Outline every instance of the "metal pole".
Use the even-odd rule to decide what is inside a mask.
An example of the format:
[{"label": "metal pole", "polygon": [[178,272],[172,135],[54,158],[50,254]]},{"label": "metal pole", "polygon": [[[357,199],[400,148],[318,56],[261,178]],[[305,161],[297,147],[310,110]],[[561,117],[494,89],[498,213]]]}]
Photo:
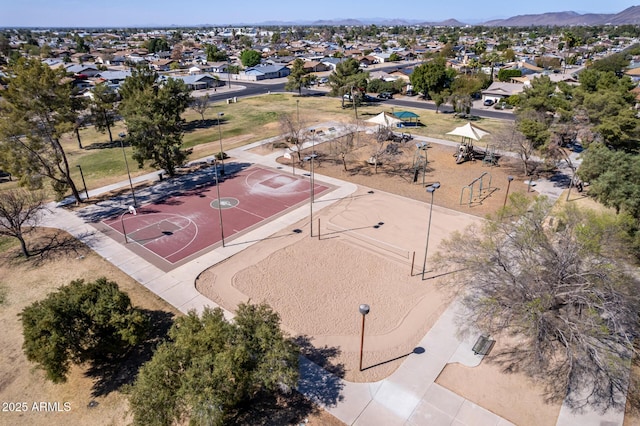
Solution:
[{"label": "metal pole", "polygon": [[311,129],[312,135],[312,143],[311,164],[311,179],[313,183],[312,190],[312,202],[314,202],[314,191],[315,181],[314,168],[315,148],[315,129]]},{"label": "metal pole", "polygon": [[511,183],[514,178],[512,177],[514,176],[509,176],[507,177],[508,181],[508,186],[506,191],[504,200],[503,207],[504,209],[506,206],[506,204],[509,192],[510,186]]},{"label": "metal pole", "polygon": [[424,280],[425,279],[426,265],[427,256],[429,243],[430,231],[434,195],[435,190],[440,187],[439,183],[436,183],[427,188],[427,192],[431,192],[431,199],[429,215],[427,234],[426,241],[425,252],[423,264],[422,277],[421,279]]},{"label": "metal pole", "polygon": [[359,371],[362,371],[363,351],[364,338],[365,324],[365,318],[367,314],[368,314],[370,309],[369,305],[363,304],[359,306],[359,311],[362,315],[361,339],[360,345],[359,366]]},{"label": "metal pole", "polygon": [[224,115],[224,113],[220,111],[217,115],[217,123],[219,131],[219,135],[220,153],[220,159],[222,167],[221,174],[223,176],[225,175],[224,162],[224,154],[222,146],[221,135],[220,121],[220,117]]},{"label": "metal pole", "polygon": [[[297,118],[298,124],[298,128],[300,127],[300,123],[299,108],[299,100],[296,100],[297,112]],[[300,130],[299,128],[298,131]]]},{"label": "metal pole", "polygon": [[120,141],[124,159],[127,171],[129,183],[130,183],[130,187],[132,194],[133,202],[133,206],[137,208],[137,203],[134,190],[132,183],[131,177],[125,150],[124,146],[123,141],[125,135],[122,133],[118,136],[120,136]]},{"label": "metal pole", "polygon": [[128,244],[128,240],[126,231],[124,223],[123,218],[126,213],[127,212],[125,212],[121,214],[121,224],[123,231],[125,242],[125,244]]},{"label": "metal pole", "polygon": [[217,194],[218,203],[219,219],[221,237],[222,243],[222,247],[225,247],[224,233],[223,228],[222,207],[221,203],[219,183],[218,176],[217,162],[214,162],[214,167],[215,179]]},{"label": "metal pole", "polygon": [[227,70],[228,82],[228,86],[229,90],[231,88],[230,77],[230,59],[227,60],[228,65]]},{"label": "metal pole", "polygon": [[81,166],[82,165],[77,165],[77,166],[79,169],[85,192],[86,196],[86,199],[89,199],[89,196],[87,187],[83,173]]}]

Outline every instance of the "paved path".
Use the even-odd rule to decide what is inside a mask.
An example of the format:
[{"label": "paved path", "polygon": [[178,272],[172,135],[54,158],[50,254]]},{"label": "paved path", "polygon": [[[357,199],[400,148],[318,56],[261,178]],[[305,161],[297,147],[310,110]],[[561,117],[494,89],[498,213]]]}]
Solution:
[{"label": "paved path", "polygon": [[[305,358],[301,358],[299,390],[348,425],[407,425],[506,426],[512,423],[450,391],[434,382],[447,363],[458,362],[468,366],[477,366],[482,358],[472,352],[473,340],[459,340],[456,336],[455,318],[460,307],[457,303],[453,303],[418,344],[418,349],[411,354],[393,374],[381,381],[372,383],[353,383],[337,378]],[[308,209],[304,206],[275,219],[269,223],[235,239],[233,245],[218,248],[166,273],[130,251],[127,247],[98,232],[77,214],[52,205],[51,213],[46,216],[43,225],[63,229],[80,239],[99,254],[182,312],[194,309],[200,313],[206,306],[218,306],[195,290],[195,280],[201,272],[257,242],[307,217]],[[228,151],[236,160],[283,169],[275,160],[283,154],[281,150],[265,155],[251,154],[250,149],[271,140],[267,140]],[[317,174],[316,180],[333,185],[336,189],[320,198],[317,209],[321,209],[355,192],[356,185]],[[622,424],[617,416],[601,417],[591,412],[578,416],[563,408],[557,425],[601,425],[600,420],[609,421],[608,426]],[[338,123],[324,123],[316,127],[335,129],[315,139],[315,144],[343,134],[346,130]],[[104,208],[118,208],[124,210],[131,200],[126,193],[118,199],[105,204]],[[128,180],[88,192],[90,197],[129,185]],[[158,180],[156,172],[134,178],[134,182]],[[148,189],[136,195],[144,200],[152,198],[153,189]],[[416,138],[431,142],[457,145],[456,143],[428,138]],[[232,318],[232,313],[225,311],[226,318]]]}]

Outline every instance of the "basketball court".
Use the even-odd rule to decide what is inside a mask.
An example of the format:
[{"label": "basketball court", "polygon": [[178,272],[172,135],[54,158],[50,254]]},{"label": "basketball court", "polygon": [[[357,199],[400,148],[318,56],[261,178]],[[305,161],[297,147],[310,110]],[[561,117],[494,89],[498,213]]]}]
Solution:
[{"label": "basketball court", "polygon": [[[271,219],[309,202],[310,194],[310,183],[308,177],[285,174],[275,170],[257,166],[253,166],[221,178],[216,188],[214,168],[207,169],[211,183],[177,193],[158,202],[141,206],[135,212],[129,211],[102,221],[109,235],[118,240],[127,243],[132,250],[165,271],[170,270],[222,244],[223,232],[225,244],[229,244],[237,235],[267,223]],[[318,196],[329,190],[331,186],[315,183],[314,194]]]}]

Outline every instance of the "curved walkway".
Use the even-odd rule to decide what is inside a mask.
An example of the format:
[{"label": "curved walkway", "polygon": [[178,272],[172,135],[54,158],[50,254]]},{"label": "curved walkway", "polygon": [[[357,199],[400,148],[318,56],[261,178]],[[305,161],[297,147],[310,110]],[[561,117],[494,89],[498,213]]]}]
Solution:
[{"label": "curved walkway", "polygon": [[[372,383],[353,383],[340,379],[301,356],[299,390],[348,425],[407,425],[506,426],[512,423],[435,383],[437,377],[447,363],[458,362],[468,366],[478,365],[482,358],[472,352],[473,341],[456,338],[455,317],[460,306],[454,303],[445,312],[419,343],[424,352],[410,355],[393,374],[381,381]],[[68,231],[128,275],[183,312],[194,310],[200,312],[206,307],[216,307],[216,304],[199,293],[194,284],[198,275],[207,268],[218,263],[260,240],[306,218],[308,213],[306,205],[273,220],[269,223],[237,238],[232,245],[215,249],[190,262],[166,273],[130,251],[123,245],[98,232],[77,214],[52,205],[42,224]],[[271,141],[266,140],[229,151],[238,160],[282,169],[276,161],[283,151],[276,151],[265,156],[251,153],[250,149]],[[357,185],[316,174],[317,180],[333,185],[336,189],[320,198],[317,209],[321,209],[354,192]],[[608,421],[608,425],[622,424],[618,417],[600,417],[595,412],[577,417],[563,408],[557,425],[601,425],[600,421]],[[346,132],[339,123],[324,123],[318,127],[336,129],[329,134],[315,139],[317,144]],[[125,182],[90,191],[90,196],[128,186],[129,182]],[[136,178],[135,182],[158,180],[156,172]],[[121,210],[126,207],[127,195],[115,202]],[[431,138],[423,138],[434,143],[451,143]],[[229,320],[234,315],[226,310],[225,315]],[[144,198],[145,194],[142,190],[139,197]]]}]

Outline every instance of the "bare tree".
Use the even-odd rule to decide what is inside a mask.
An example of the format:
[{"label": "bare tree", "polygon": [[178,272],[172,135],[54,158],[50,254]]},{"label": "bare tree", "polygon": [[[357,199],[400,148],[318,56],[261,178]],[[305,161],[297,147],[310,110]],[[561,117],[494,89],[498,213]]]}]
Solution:
[{"label": "bare tree", "polygon": [[285,138],[287,144],[295,146],[295,150],[298,158],[298,162],[302,164],[302,159],[301,154],[302,146],[308,137],[308,133],[304,131],[306,125],[291,114],[284,113],[280,115],[279,120],[281,131]]},{"label": "bare tree", "polygon": [[517,128],[515,121],[510,121],[503,126],[500,130],[493,134],[494,143],[497,149],[516,153],[521,161],[523,169],[525,175],[528,175],[533,168],[534,164],[532,158],[535,152],[534,145],[532,141],[524,136]]},{"label": "bare tree", "polygon": [[352,122],[354,123],[346,124],[345,127],[346,133],[342,136],[334,140],[331,144],[331,148],[334,152],[340,159],[342,163],[344,171],[348,171],[347,166],[346,158],[353,150],[355,146],[355,142],[358,132],[358,122]]},{"label": "bare tree", "polygon": [[209,97],[205,95],[206,96],[199,96],[194,98],[191,104],[191,109],[195,112],[201,115],[201,119],[204,123],[204,115],[210,106]]},{"label": "bare tree", "polygon": [[589,406],[604,410],[614,407],[624,407],[631,358],[634,353],[633,342],[639,335],[639,304],[640,282],[626,271],[630,269],[625,263],[629,252],[621,219],[609,214],[580,210],[569,204],[549,218],[552,205],[545,197],[540,197],[532,204],[521,194],[512,194],[510,205],[484,224],[459,233],[443,243],[437,261],[456,271],[448,283],[457,289],[469,313],[464,319],[467,325],[479,328],[482,332],[505,337],[505,349],[491,356],[508,371],[521,371],[547,384],[547,398],[551,401],[564,401],[574,408]]},{"label": "bare tree", "polygon": [[20,243],[22,252],[25,257],[29,257],[30,253],[25,242],[25,235],[33,230],[39,223],[41,219],[41,213],[45,210],[44,201],[44,194],[40,191],[30,191],[23,189],[14,189],[0,192],[0,235],[11,237],[18,239]]}]

